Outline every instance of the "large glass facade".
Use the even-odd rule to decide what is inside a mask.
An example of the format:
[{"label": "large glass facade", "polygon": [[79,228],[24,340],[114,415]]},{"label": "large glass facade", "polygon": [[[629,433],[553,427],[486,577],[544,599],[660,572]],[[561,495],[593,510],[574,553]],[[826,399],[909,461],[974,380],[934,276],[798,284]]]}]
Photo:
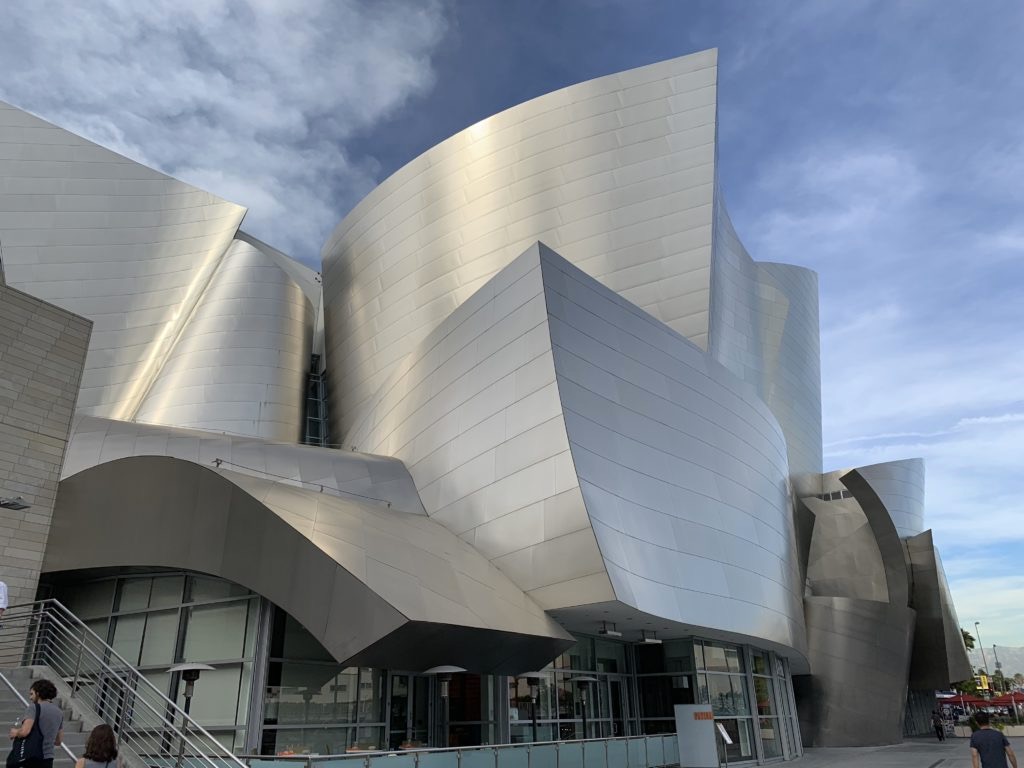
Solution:
[{"label": "large glass facade", "polygon": [[106,578],[61,588],[56,596],[160,690],[183,705],[183,686],[177,675],[170,674],[169,667],[182,662],[203,662],[215,668],[202,674],[192,701],[191,714],[227,747],[242,751],[249,722],[250,689],[256,657],[256,639],[261,603],[259,597],[229,582],[197,575],[157,573]]},{"label": "large glass facade", "polygon": [[181,682],[168,671],[176,662],[205,662],[215,668],[202,674],[191,707],[196,719],[234,752],[269,755],[338,754],[352,751],[527,742],[561,740],[674,732],[674,705],[706,702],[731,738],[728,762],[765,761],[800,756],[801,748],[787,660],[763,650],[696,639],[667,640],[661,643],[630,643],[602,637],[582,636],[534,679],[470,674],[452,675],[446,709],[436,678],[400,668],[387,670],[342,666],[294,619],[259,596],[226,581],[190,573],[155,572],[119,574],[55,583],[49,589],[161,690],[180,701]]}]

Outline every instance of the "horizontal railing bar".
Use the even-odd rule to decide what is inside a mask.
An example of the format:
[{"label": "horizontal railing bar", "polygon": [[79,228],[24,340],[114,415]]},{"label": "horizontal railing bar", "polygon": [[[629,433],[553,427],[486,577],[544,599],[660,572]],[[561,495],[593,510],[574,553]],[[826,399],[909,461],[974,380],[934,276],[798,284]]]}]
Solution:
[{"label": "horizontal railing bar", "polygon": [[[78,684],[72,694],[105,718],[123,719],[118,735],[127,745],[136,744],[151,753],[154,740],[168,742],[166,759],[177,760],[171,751],[183,744],[191,754],[183,760],[220,768],[216,762],[225,760],[238,766],[245,765],[174,702],[156,688],[151,682],[58,601],[52,599],[10,607],[5,613],[3,630],[5,635],[25,634],[0,643],[0,648],[13,647],[21,658],[36,663],[44,662],[61,678],[71,678]],[[178,714],[187,725],[184,729],[176,724]],[[112,658],[120,662],[117,669],[107,661]],[[149,699],[156,699],[158,710]],[[206,752],[212,747],[214,751],[212,756]]]}]

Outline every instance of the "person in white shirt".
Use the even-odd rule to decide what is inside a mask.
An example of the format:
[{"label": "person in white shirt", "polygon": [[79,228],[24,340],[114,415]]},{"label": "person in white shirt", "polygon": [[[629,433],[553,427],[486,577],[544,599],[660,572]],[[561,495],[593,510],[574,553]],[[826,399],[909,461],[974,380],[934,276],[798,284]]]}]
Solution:
[{"label": "person in white shirt", "polygon": [[8,606],[8,589],[6,583],[0,580],[0,618],[2,618],[4,612]]}]

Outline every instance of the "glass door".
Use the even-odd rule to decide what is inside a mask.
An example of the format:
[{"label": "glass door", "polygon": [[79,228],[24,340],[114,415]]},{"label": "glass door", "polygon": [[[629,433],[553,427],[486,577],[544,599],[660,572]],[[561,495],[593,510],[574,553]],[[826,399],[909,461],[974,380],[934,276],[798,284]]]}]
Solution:
[{"label": "glass door", "polygon": [[620,737],[628,735],[628,725],[629,713],[628,702],[626,698],[627,686],[624,680],[614,677],[609,678],[610,696],[611,737]]},{"label": "glass door", "polygon": [[407,673],[391,672],[389,676],[389,715],[388,722],[389,730],[388,743],[390,749],[408,749],[428,746],[430,729],[430,685],[431,681],[429,677]]}]

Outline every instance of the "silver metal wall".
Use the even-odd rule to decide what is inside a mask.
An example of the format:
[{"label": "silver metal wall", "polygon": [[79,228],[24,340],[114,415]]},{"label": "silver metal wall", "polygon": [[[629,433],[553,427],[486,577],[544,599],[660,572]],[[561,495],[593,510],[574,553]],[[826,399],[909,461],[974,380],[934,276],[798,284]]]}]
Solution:
[{"label": "silver metal wall", "polygon": [[716,189],[715,233],[712,264],[709,334],[709,352],[740,379],[751,384],[776,416],[785,433],[790,470],[798,496],[819,493],[822,468],[822,444],[818,302],[817,274],[810,270],[790,265],[753,262],[735,231],[720,191]]},{"label": "silver metal wall", "polygon": [[[136,566],[181,568],[207,573],[239,583],[272,600],[302,623],[342,663],[393,666],[397,657],[412,670],[453,662],[480,672],[519,672],[545,664],[574,641],[528,597],[473,548],[424,515],[400,511],[380,501],[290,485],[271,475],[237,471],[234,464],[178,459],[166,454],[201,447],[202,438],[186,430],[105,422],[109,426],[90,465],[86,448],[97,443],[74,438],[68,448],[74,472],[61,481],[44,571]],[[401,471],[400,462],[358,455],[348,457],[349,463],[366,462],[370,476],[382,461]],[[289,447],[296,453],[329,454],[341,452],[286,446],[267,446],[266,456]],[[369,488],[381,500],[390,488],[386,481],[382,489]],[[84,422],[98,428],[101,419]],[[236,443],[235,461],[243,446]]]},{"label": "silver metal wall", "polygon": [[923,458],[913,458],[904,460],[887,462],[858,468],[857,472],[868,483],[887,509],[900,537],[914,536],[924,531],[924,514],[925,468]]},{"label": "silver metal wall", "polygon": [[297,443],[301,438],[314,321],[313,306],[297,283],[268,255],[252,244],[235,239],[227,251],[135,416],[139,421],[222,432]]},{"label": "silver metal wall", "polygon": [[717,51],[711,50],[574,85],[513,107],[460,132],[409,163],[371,192],[339,225],[323,249],[328,361],[332,391],[333,432],[346,434],[361,416],[361,408],[414,346],[492,276],[538,239],[705,349],[707,345],[715,150]]},{"label": "silver metal wall", "polygon": [[116,418],[131,418],[158,373],[242,219],[246,209],[122,157],[0,101],[0,234],[8,284],[93,321],[93,332],[78,402],[80,412]]},{"label": "silver metal wall", "polygon": [[[614,601],[606,616],[650,614],[671,633],[698,626],[735,638],[753,638],[800,655],[804,646],[800,586],[786,485],[787,473],[784,437],[772,414],[756,395],[703,351],[539,243],[502,270],[428,336],[389,378],[345,443],[403,458],[419,488],[427,513],[470,542],[548,610]],[[594,632],[600,625],[593,619],[576,629]]]}]

